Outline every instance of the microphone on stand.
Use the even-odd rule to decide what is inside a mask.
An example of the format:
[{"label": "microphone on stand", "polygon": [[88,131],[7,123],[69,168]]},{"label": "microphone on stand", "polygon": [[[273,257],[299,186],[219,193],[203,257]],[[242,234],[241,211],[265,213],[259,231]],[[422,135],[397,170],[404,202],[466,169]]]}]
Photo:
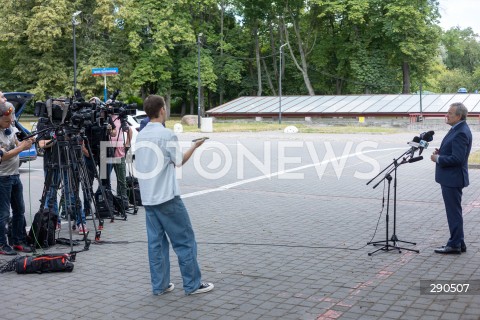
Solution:
[{"label": "microphone on stand", "polygon": [[414,153],[414,152],[420,148],[420,144],[419,144],[421,140],[420,137],[416,136],[411,140],[413,141],[406,143],[411,146],[411,148],[409,152],[413,157]]},{"label": "microphone on stand", "polygon": [[420,137],[420,139],[419,143],[420,147],[419,155],[421,155],[424,149],[427,149],[429,144],[427,143],[430,142],[433,140],[434,131],[429,131],[427,132],[421,133],[419,139]]}]

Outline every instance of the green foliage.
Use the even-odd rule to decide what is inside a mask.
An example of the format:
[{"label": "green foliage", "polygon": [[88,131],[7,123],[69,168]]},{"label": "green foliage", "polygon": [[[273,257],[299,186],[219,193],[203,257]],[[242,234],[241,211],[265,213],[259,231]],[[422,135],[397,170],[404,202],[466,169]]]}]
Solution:
[{"label": "green foliage", "polygon": [[[103,77],[92,77],[91,68],[119,67],[119,75],[108,77],[107,81],[109,92],[121,88],[120,100],[138,103],[149,94],[168,95],[174,109],[197,104],[198,76],[198,36],[202,32],[200,61],[202,106],[212,107],[242,95],[254,95],[261,83],[264,95],[278,90],[279,76],[279,46],[287,41],[285,29],[288,33],[292,54],[286,47],[282,73],[283,94],[296,95],[309,93],[304,75],[299,71],[303,67],[316,94],[398,93],[409,82],[413,91],[418,89],[420,83],[436,92],[456,92],[459,86],[474,91],[480,82],[480,46],[472,30],[453,28],[442,35],[438,26],[438,2],[434,0],[227,0],[86,0],[28,1],[4,0],[2,4],[2,16],[9,18],[0,19],[0,91],[28,91],[36,94],[36,100],[50,96],[67,96],[73,93],[73,36],[72,13],[78,10],[83,11],[76,19],[77,86],[87,97],[96,96],[103,97]],[[256,38],[260,52],[261,70],[260,84],[257,75]]]},{"label": "green foliage", "polygon": [[476,39],[476,35],[471,28],[463,29],[463,30],[458,27],[454,27],[444,33],[442,37],[442,44],[446,50],[443,60],[448,69],[462,69],[472,74],[475,69],[480,63],[480,44]]}]

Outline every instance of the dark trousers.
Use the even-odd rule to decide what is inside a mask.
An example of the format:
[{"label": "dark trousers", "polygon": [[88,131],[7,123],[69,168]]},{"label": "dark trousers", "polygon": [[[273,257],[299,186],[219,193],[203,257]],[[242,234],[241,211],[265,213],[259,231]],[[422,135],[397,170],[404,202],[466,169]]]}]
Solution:
[{"label": "dark trousers", "polygon": [[17,244],[26,241],[25,236],[25,220],[24,216],[25,208],[23,197],[23,187],[19,175],[0,176],[0,246],[6,244],[7,240],[5,235],[6,229],[5,227],[8,222],[10,215],[10,207],[12,210],[12,236],[13,244]]},{"label": "dark trousers", "polygon": [[449,187],[442,185],[441,188],[446,211],[447,219],[450,232],[450,238],[446,245],[454,248],[459,248],[464,242],[464,238],[463,221],[461,201],[463,192],[462,191],[463,188]]}]

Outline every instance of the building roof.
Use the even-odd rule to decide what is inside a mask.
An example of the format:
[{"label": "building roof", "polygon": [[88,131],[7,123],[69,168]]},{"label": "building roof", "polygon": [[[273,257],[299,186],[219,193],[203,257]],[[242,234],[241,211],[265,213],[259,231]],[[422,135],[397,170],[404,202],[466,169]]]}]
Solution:
[{"label": "building roof", "polygon": [[[282,116],[291,117],[303,117],[307,116],[316,117],[355,116],[409,116],[422,114],[426,116],[444,116],[451,104],[455,102],[463,102],[469,111],[469,115],[480,115],[480,94],[470,94],[459,93],[455,94],[430,94],[426,95],[408,94],[349,95],[299,96],[282,96],[280,101],[279,96],[253,96],[241,97],[205,112],[210,116],[225,117],[242,117],[275,116],[279,114],[279,106],[281,102]],[[420,96],[422,108],[420,108]]]}]

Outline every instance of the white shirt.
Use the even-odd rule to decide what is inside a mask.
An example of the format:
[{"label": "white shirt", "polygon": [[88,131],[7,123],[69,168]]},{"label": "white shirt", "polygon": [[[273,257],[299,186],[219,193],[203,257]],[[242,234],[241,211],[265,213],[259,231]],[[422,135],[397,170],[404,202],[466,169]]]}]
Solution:
[{"label": "white shirt", "polygon": [[[19,154],[7,160],[3,160],[0,164],[0,176],[7,176],[19,174]],[[16,140],[17,140],[15,132],[19,130],[11,126],[10,128],[11,132],[9,135],[5,135],[5,130],[0,130],[0,147],[6,151],[10,151],[16,148]]]},{"label": "white shirt", "polygon": [[157,205],[168,201],[181,194],[180,192],[176,178],[175,166],[180,166],[184,158],[179,145],[177,136],[169,129],[164,128],[162,124],[154,122],[149,122],[139,133],[136,138],[135,159],[135,166],[139,183],[141,196],[143,205]]}]

